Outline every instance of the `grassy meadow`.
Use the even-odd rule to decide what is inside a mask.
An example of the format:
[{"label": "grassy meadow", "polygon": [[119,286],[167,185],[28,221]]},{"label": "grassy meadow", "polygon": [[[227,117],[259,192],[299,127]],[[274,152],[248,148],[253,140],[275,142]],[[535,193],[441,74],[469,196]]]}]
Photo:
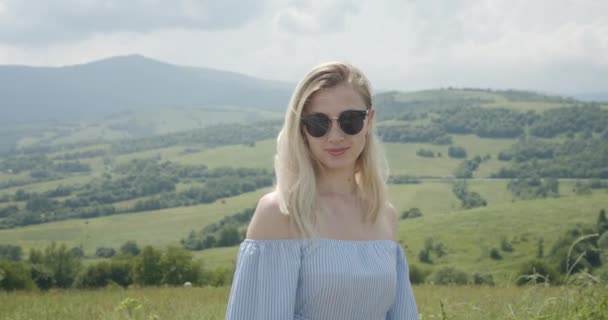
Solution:
[{"label": "grassy meadow", "polygon": [[93,219],[75,219],[11,229],[0,231],[0,243],[8,243],[22,246],[26,250],[30,248],[43,248],[51,241],[64,243],[70,247],[81,245],[87,254],[93,254],[98,246],[104,246],[117,248],[128,240],[135,240],[141,245],[165,246],[172,244],[179,244],[179,240],[187,235],[193,229],[199,229],[224,217],[255,205],[263,190],[256,191],[209,204],[174,208],[138,213],[107,216]]},{"label": "grassy meadow", "polygon": [[[485,250],[498,245],[502,235],[517,238],[527,234],[529,239],[522,252],[514,251],[513,258],[523,258],[533,253],[536,238],[542,234],[548,246],[562,232],[577,222],[592,223],[600,209],[608,207],[608,193],[603,189],[586,196],[567,195],[560,198],[513,201],[504,180],[474,180],[469,183],[469,188],[480,193],[489,202],[487,207],[465,210],[460,207],[460,202],[451,191],[451,183],[442,181],[427,181],[419,184],[389,185],[389,195],[395,207],[400,213],[416,206],[423,213],[423,217],[400,221],[401,240],[410,248],[410,254],[414,259],[427,237],[449,244],[447,249],[454,250],[454,254],[449,254],[447,262],[472,268],[483,253],[477,243],[487,243]],[[26,250],[30,248],[42,248],[52,241],[64,243],[70,247],[82,245],[86,253],[92,255],[98,246],[118,247],[128,240],[135,240],[141,245],[164,246],[177,243],[192,230],[197,230],[224,217],[256,205],[258,197],[269,189],[263,189],[208,204],[102,217],[90,219],[74,219],[5,230],[0,230],[0,242],[20,245]],[[210,266],[225,266],[234,259],[235,248],[216,248],[195,253]],[[543,226],[555,216],[560,217],[558,222]],[[497,265],[490,265],[482,269],[491,269]],[[112,237],[108,237],[107,230],[111,230]],[[460,239],[455,241],[452,237]]]},{"label": "grassy meadow", "polygon": [[[469,158],[491,156],[482,162],[467,183],[469,190],[480,194],[488,206],[463,210],[460,200],[453,194],[451,176],[463,160],[448,157],[448,146],[425,143],[384,143],[390,174],[422,177],[419,184],[389,184],[390,200],[400,214],[412,208],[419,208],[423,217],[399,220],[398,237],[405,250],[409,264],[431,273],[448,265],[468,273],[492,274],[497,287],[416,285],[414,290],[422,319],[608,319],[606,312],[593,314],[594,308],[608,308],[608,289],[606,285],[589,288],[577,287],[514,286],[515,274],[521,264],[535,257],[539,239],[543,238],[545,254],[549,252],[553,243],[569,229],[578,224],[595,224],[600,209],[608,209],[608,189],[594,189],[591,194],[581,195],[574,191],[575,180],[559,180],[559,198],[516,200],[507,188],[508,180],[487,178],[510,163],[498,160],[498,154],[516,143],[516,139],[492,139],[469,135],[452,135],[453,145],[465,147]],[[0,320],[57,319],[223,319],[230,287],[162,288],[140,288],[135,286],[124,289],[112,286],[97,290],[60,290],[20,292],[0,292]],[[127,241],[135,240],[139,246],[153,245],[160,248],[178,244],[188,233],[254,206],[266,188],[205,204],[84,219],[74,219],[0,230],[0,244],[20,245],[26,254],[29,248],[44,248],[54,241],[71,247],[82,246],[86,255],[85,264],[102,260],[93,257],[98,246],[118,248]],[[109,140],[138,137],[148,131],[159,134],[204,127],[210,124],[280,119],[282,114],[268,111],[252,112],[230,107],[225,109],[193,108],[153,110],[144,114],[116,114],[96,123],[88,121],[42,130],[35,136],[23,138],[18,145],[22,147],[44,143],[52,145],[89,141],[103,137]],[[227,145],[213,148],[201,146],[179,145],[119,155],[108,154],[113,167],[133,160],[154,157],[184,165],[205,165],[211,169],[224,166],[272,169],[276,139],[265,139],[250,145]],[[460,90],[435,90],[396,95],[396,100],[404,103],[458,99],[478,99],[484,108],[507,108],[518,111],[542,111],[571,105],[566,101],[512,101],[495,92]],[[0,171],[0,184],[19,181],[25,185],[0,188],[0,196],[13,195],[21,188],[29,192],[46,192],[61,186],[82,186],[112,171],[104,163],[104,157],[78,159],[91,166],[91,173],[71,175],[65,179],[35,182],[27,172],[16,174]],[[194,257],[210,269],[232,267],[238,252],[238,246],[193,251]],[[420,263],[418,254],[429,240],[443,244],[447,254],[441,257],[433,257],[433,264]],[[97,149],[109,150],[110,144],[104,140],[49,154],[49,158]],[[513,246],[513,252],[500,252],[503,259],[495,260],[488,255],[491,249],[500,247],[503,237]],[[112,203],[118,209],[126,209],[149,196]],[[205,183],[199,181],[177,182],[177,192]],[[438,156],[426,158],[415,155],[418,149],[432,150]],[[382,126],[402,125],[403,120],[388,120],[378,124]],[[14,205],[24,209],[26,202],[9,201],[0,206]],[[415,120],[422,124],[432,121],[426,118]]]},{"label": "grassy meadow", "polygon": [[[0,318],[5,320],[54,319],[72,320],[91,319],[120,320],[148,319],[197,320],[217,320],[224,319],[229,291],[229,287],[175,288],[137,288],[123,289],[112,287],[104,289],[91,291],[71,290],[67,291],[55,290],[48,292],[0,292]],[[603,307],[608,305],[608,290],[599,288],[595,289],[572,287],[544,287],[540,286],[518,287],[476,287],[464,286],[458,287],[423,285],[413,287],[421,320],[432,319],[473,320],[502,319],[524,320],[531,319],[557,320],[566,319],[605,319],[608,315]]]},{"label": "grassy meadow", "polygon": [[[454,135],[454,145],[465,146],[470,156],[491,156],[491,160],[482,162],[473,179],[468,182],[469,189],[479,193],[488,203],[487,207],[464,210],[452,190],[449,180],[424,180],[419,184],[389,185],[390,199],[400,213],[414,207],[419,208],[423,214],[422,218],[400,221],[400,239],[406,247],[410,263],[418,263],[417,256],[427,238],[447,245],[448,254],[431,266],[422,265],[431,269],[449,265],[457,266],[467,272],[490,272],[499,283],[510,283],[515,266],[533,256],[537,239],[543,236],[547,251],[559,235],[576,223],[592,223],[600,208],[608,207],[608,197],[605,190],[595,190],[591,196],[576,196],[572,190],[575,181],[565,180],[560,182],[560,199],[515,200],[507,188],[507,180],[483,179],[507,163],[496,160],[498,153],[514,143],[515,139],[486,139],[471,135]],[[175,245],[192,230],[197,230],[224,217],[255,205],[259,196],[268,190],[259,190],[208,204],[86,219],[75,219],[4,230],[0,230],[0,243],[20,245],[26,252],[30,248],[44,248],[51,240],[71,246],[81,245],[87,255],[93,255],[96,248],[101,246],[117,248],[127,240],[136,240],[138,244],[160,246]],[[211,168],[229,165],[236,167],[251,167],[271,169],[275,143],[274,138],[255,142],[255,146],[237,145],[187,151],[184,145],[116,156],[113,161],[118,164],[137,159],[159,156],[164,160],[187,165],[204,164]],[[384,147],[392,174],[437,177],[449,177],[462,160],[447,157],[447,147],[420,143],[385,143]],[[39,192],[53,189],[60,185],[84,184],[102,173],[102,159],[98,157],[82,160],[94,165],[92,172],[60,180],[48,181],[2,189],[0,194],[14,194],[19,188]],[[195,257],[203,260],[205,266],[210,268],[231,266],[236,257],[237,247],[216,248],[195,252]],[[501,237],[507,237],[513,244],[515,251],[505,254],[501,261],[488,259],[488,250],[499,246]],[[416,151],[422,148],[442,153],[442,157],[423,158],[416,155]],[[117,208],[128,208],[143,197],[116,203]],[[197,183],[181,183],[176,186],[178,190],[187,189]],[[90,150],[96,146],[87,146],[70,152]],[[21,207],[25,207],[25,202],[10,202]],[[9,175],[3,174],[0,178],[6,181]]]}]

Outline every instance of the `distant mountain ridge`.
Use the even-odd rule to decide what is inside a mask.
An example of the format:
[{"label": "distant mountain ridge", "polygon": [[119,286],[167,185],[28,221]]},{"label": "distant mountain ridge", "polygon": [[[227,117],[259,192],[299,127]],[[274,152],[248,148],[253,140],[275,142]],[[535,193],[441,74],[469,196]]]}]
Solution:
[{"label": "distant mountain ridge", "polygon": [[70,121],[86,117],[97,117],[128,110],[137,112],[154,108],[180,106],[232,106],[257,109],[284,110],[287,104],[293,88],[292,84],[275,81],[264,80],[236,73],[197,67],[180,66],[162,62],[139,55],[129,55],[109,58],[84,64],[58,67],[0,66],[0,123],[23,122],[46,120]]},{"label": "distant mountain ridge", "polygon": [[583,101],[589,101],[604,102],[608,102],[608,90],[607,92],[603,92],[583,93],[572,95],[576,98]]}]

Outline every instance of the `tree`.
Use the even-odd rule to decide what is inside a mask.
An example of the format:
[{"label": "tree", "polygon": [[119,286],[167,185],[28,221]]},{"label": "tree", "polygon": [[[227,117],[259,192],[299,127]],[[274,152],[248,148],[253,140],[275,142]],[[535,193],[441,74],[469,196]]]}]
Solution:
[{"label": "tree", "polygon": [[218,245],[221,246],[231,246],[240,242],[241,241],[239,233],[237,228],[233,226],[228,226],[221,229],[218,241]]},{"label": "tree", "polygon": [[601,266],[600,254],[597,245],[597,235],[594,228],[587,226],[578,226],[569,230],[555,242],[550,252],[549,256],[558,268],[559,272],[563,274],[569,274],[578,272],[585,269],[590,270]]},{"label": "tree", "polygon": [[115,283],[123,287],[127,287],[133,283],[133,276],[134,262],[132,258],[120,258],[120,259],[116,256],[112,258],[110,265],[111,280]]},{"label": "tree", "polygon": [[32,279],[38,288],[42,290],[47,290],[51,288],[54,284],[54,280],[52,272],[49,268],[42,264],[31,264],[31,275]]},{"label": "tree", "polygon": [[193,256],[190,252],[182,248],[171,246],[169,246],[166,251],[161,260],[161,267],[164,273],[162,281],[164,284],[177,285],[181,285],[187,281],[194,283],[199,282],[200,271],[201,271],[200,265],[192,261]]},{"label": "tree", "polygon": [[57,248],[54,243],[45,250],[45,264],[50,267],[57,286],[63,288],[71,287],[73,282],[81,268],[82,264],[80,259],[70,250],[63,244]]},{"label": "tree", "polygon": [[83,272],[79,275],[75,282],[74,286],[80,288],[98,288],[103,287],[107,285],[111,279],[111,269],[109,261],[101,261],[97,263],[87,266]]},{"label": "tree", "polygon": [[150,246],[146,246],[136,260],[134,267],[134,281],[139,284],[144,285],[160,285],[163,277],[163,270],[161,264],[162,252]]}]

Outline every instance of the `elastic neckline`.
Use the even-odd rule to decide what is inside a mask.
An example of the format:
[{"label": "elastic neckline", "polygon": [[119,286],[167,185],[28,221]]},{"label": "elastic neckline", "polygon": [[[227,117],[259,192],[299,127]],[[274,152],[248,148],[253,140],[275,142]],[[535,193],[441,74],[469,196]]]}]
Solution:
[{"label": "elastic neckline", "polygon": [[284,242],[309,242],[316,241],[329,242],[340,243],[361,244],[384,243],[391,243],[396,245],[400,245],[396,241],[387,239],[367,239],[369,240],[362,239],[358,240],[352,239],[340,239],[321,237],[315,238],[297,238],[275,239],[250,239],[248,238],[244,239],[244,242],[267,242],[271,243]]}]

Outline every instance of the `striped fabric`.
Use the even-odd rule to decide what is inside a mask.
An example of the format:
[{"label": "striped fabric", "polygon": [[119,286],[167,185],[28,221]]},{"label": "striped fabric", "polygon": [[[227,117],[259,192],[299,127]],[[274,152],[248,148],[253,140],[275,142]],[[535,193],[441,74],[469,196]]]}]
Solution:
[{"label": "striped fabric", "polygon": [[418,319],[416,306],[408,275],[409,269],[401,246],[392,240],[341,240],[322,238],[316,239],[244,240],[241,245],[226,313],[226,320],[410,320]]}]

